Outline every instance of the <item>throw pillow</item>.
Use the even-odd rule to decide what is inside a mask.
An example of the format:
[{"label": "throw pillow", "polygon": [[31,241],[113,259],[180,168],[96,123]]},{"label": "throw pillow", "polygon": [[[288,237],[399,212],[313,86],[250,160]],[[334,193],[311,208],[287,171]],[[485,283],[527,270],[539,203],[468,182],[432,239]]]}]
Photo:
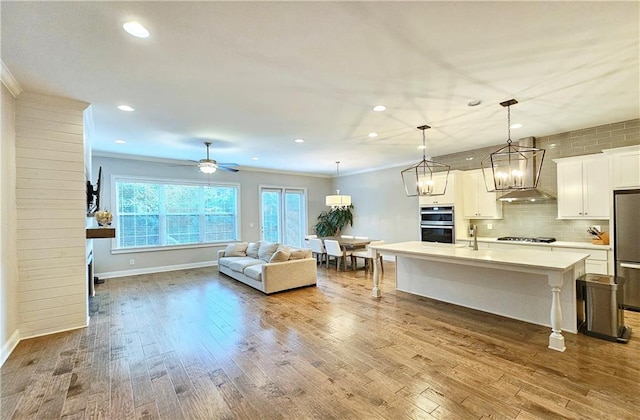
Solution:
[{"label": "throw pillow", "polygon": [[269,262],[273,254],[277,251],[279,244],[277,243],[273,243],[261,242],[259,248],[258,255],[259,259],[260,259],[266,262]]},{"label": "throw pillow", "polygon": [[269,262],[273,263],[274,262],[281,262],[288,261],[290,257],[290,253],[285,250],[277,250],[271,257],[269,261]]},{"label": "throw pillow", "polygon": [[258,254],[261,243],[262,242],[255,242],[257,243],[250,242],[248,245],[246,252],[246,256],[254,258],[257,259],[259,258],[259,254]]},{"label": "throw pillow", "polygon": [[238,243],[234,243],[228,244],[225,250],[225,257],[243,257],[247,255],[246,252],[248,244],[245,242]]},{"label": "throw pillow", "polygon": [[290,256],[289,259],[291,260],[304,259],[306,255],[306,250],[298,249],[296,250],[291,250]]}]

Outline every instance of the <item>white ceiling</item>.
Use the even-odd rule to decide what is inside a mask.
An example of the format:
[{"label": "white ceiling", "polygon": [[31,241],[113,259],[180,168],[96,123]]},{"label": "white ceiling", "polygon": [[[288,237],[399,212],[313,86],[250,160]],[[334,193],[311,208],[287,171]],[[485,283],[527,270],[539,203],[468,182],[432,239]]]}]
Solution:
[{"label": "white ceiling", "polygon": [[[419,125],[427,124],[427,154],[435,156],[503,143],[507,136],[506,110],[498,103],[514,97],[520,102],[511,108],[512,120],[525,126],[512,132],[512,137],[542,136],[640,117],[639,2],[158,2],[1,2],[1,59],[24,90],[91,102],[95,126],[93,152],[195,160],[205,157],[204,141],[212,141],[212,158],[245,166],[329,175],[335,172],[335,160],[340,160],[341,174],[418,162],[421,158]],[[122,30],[122,23],[136,19],[152,32],[148,39],[133,38]],[[128,114],[115,108],[120,104],[129,104],[137,110]],[[372,112],[373,105],[386,104],[386,112]],[[478,107],[467,107],[469,100],[483,100]],[[380,134],[375,140],[366,136],[372,131]],[[124,146],[114,143],[114,139],[126,139]],[[295,138],[305,138],[304,144],[292,143]]]}]

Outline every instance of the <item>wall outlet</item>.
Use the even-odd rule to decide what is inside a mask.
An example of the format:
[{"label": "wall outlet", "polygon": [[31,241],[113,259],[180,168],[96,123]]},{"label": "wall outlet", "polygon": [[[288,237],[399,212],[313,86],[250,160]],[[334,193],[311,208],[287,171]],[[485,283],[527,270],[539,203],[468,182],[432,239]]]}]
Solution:
[{"label": "wall outlet", "polygon": [[488,230],[492,230],[493,228],[493,227],[491,223],[489,223],[488,225],[487,223],[487,228]]},{"label": "wall outlet", "polygon": [[130,259],[129,261],[129,265],[133,266],[134,264],[135,266],[135,261],[134,259]]}]

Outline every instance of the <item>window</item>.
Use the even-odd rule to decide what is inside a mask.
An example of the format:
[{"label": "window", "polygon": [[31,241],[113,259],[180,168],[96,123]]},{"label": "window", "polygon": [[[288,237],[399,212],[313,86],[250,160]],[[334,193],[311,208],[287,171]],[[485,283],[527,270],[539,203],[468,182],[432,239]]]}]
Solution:
[{"label": "window", "polygon": [[262,236],[262,240],[270,242],[279,242],[289,246],[302,247],[306,230],[306,195],[304,189],[295,189],[272,187],[261,187]]},{"label": "window", "polygon": [[238,185],[215,185],[153,180],[116,178],[115,183],[116,188],[117,248],[155,247],[187,245],[238,240]]}]

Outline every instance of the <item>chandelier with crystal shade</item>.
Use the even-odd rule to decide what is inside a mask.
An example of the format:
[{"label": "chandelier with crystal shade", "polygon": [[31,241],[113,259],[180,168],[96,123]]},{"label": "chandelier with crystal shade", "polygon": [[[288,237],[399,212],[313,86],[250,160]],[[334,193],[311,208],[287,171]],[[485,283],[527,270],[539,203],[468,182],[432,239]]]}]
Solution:
[{"label": "chandelier with crystal shade", "polygon": [[508,117],[508,138],[506,146],[492,153],[481,161],[481,165],[486,186],[489,192],[512,191],[534,189],[537,187],[545,152],[545,150],[534,147],[513,145],[510,135],[511,125],[510,110],[510,106],[518,103],[515,99],[511,99],[500,103],[501,106],[507,107]]},{"label": "chandelier with crystal shade", "polygon": [[402,171],[401,174],[406,194],[410,197],[415,196],[436,196],[445,195],[450,167],[451,166],[429,160],[426,155],[425,134],[425,130],[432,127],[426,125],[416,127],[422,131],[422,135],[423,143],[422,142],[423,157],[422,161]]},{"label": "chandelier with crystal shade", "polygon": [[[326,195],[326,205],[331,207],[332,210],[339,209],[345,209],[351,206],[351,196],[347,195],[340,195],[340,191],[338,188],[336,191],[336,195]],[[337,183],[339,180],[339,161],[336,161],[337,170],[336,181]]]}]

